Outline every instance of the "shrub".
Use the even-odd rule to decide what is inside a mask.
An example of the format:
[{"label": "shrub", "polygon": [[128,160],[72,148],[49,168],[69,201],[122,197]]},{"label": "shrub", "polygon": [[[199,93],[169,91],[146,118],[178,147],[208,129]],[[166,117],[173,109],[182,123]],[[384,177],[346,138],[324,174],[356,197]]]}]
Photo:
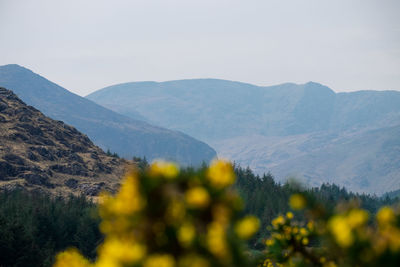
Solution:
[{"label": "shrub", "polygon": [[[271,232],[270,236],[265,242],[267,246],[265,259],[261,266],[322,266],[326,267],[341,266],[400,266],[400,215],[399,210],[386,206],[382,207],[375,216],[363,209],[359,208],[359,202],[345,202],[338,205],[334,211],[325,208],[308,195],[304,194],[294,194],[290,199],[290,205],[293,211],[275,218],[269,228]],[[306,220],[302,222],[294,219],[296,213]]]},{"label": "shrub", "polygon": [[105,236],[103,244],[99,247],[97,260],[93,263],[86,259],[74,248],[58,254],[55,266],[144,266],[148,267],[191,266],[247,266],[251,263],[246,252],[245,241],[253,236],[258,230],[259,222],[257,218],[250,216],[242,217],[241,212],[243,205],[241,199],[231,185],[236,181],[232,166],[228,163],[223,161],[214,161],[209,167],[196,171],[189,169],[180,171],[176,164],[160,161],[154,163],[142,173],[132,169],[126,176],[118,193],[114,196],[103,194],[100,206],[100,215],[102,219],[100,227]]}]

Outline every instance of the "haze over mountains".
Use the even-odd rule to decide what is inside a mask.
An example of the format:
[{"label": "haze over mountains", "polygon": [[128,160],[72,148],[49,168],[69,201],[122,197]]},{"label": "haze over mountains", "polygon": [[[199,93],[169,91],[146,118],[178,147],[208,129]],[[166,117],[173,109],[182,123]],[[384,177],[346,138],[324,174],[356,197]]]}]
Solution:
[{"label": "haze over mountains", "polygon": [[216,148],[218,155],[231,159],[244,166],[248,165],[258,173],[271,171],[280,181],[290,177],[296,177],[311,185],[319,185],[323,182],[333,182],[345,186],[350,190],[374,193],[381,193],[400,188],[400,92],[390,91],[362,91],[350,93],[336,93],[326,86],[312,82],[300,85],[289,83],[275,86],[263,87],[243,83],[212,79],[196,79],[164,82],[137,82],[114,85],[97,91],[87,96],[88,99],[127,116],[140,116],[155,124],[184,132],[207,143]]},{"label": "haze over mountains", "polygon": [[301,85],[289,83],[275,86],[262,87],[244,83],[212,79],[200,79],[162,82],[138,82],[114,85],[90,94],[86,99],[76,95],[19,65],[0,66],[0,86],[11,89],[28,104],[37,108],[52,118],[64,121],[86,134],[99,146],[125,157],[145,156],[149,159],[162,158],[178,161],[182,164],[195,165],[211,160],[217,153],[202,140],[217,149],[219,156],[231,159],[243,166],[249,166],[259,174],[270,171],[277,179],[283,181],[289,177],[298,178],[310,185],[317,186],[324,182],[338,183],[351,190],[380,194],[400,188],[400,93],[393,91],[362,91],[350,93],[336,93],[327,87],[313,82]]},{"label": "haze over mountains", "polygon": [[51,118],[63,121],[75,127],[82,132],[88,135],[93,142],[105,150],[109,149],[121,156],[129,158],[133,156],[145,157],[149,160],[157,158],[164,158],[188,165],[200,165],[203,161],[207,162],[216,156],[215,151],[206,144],[180,132],[158,127],[137,119],[130,118],[107,109],[89,100],[72,93],[39,75],[18,65],[10,65],[0,66],[0,85],[14,91],[24,102],[35,107]]}]

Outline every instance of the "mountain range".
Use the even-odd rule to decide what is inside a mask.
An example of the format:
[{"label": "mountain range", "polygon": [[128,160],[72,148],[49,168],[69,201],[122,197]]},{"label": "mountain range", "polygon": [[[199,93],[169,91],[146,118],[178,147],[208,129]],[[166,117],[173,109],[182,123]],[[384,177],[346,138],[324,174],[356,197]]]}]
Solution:
[{"label": "mountain range", "polygon": [[46,115],[53,119],[62,121],[75,127],[89,137],[93,142],[104,150],[108,149],[126,158],[130,158],[134,156],[145,157],[149,160],[160,158],[176,161],[184,165],[198,165],[204,162],[208,162],[216,156],[216,151],[206,144],[181,132],[155,126],[141,120],[137,116],[133,118],[116,113],[93,102],[70,92],[64,88],[25,68],[15,64],[0,66],[0,86],[10,89],[26,103],[38,109]]},{"label": "mountain range", "polygon": [[163,82],[134,82],[115,85],[101,89],[87,96],[87,98],[105,107],[127,116],[146,118],[147,122],[181,131],[206,142],[215,148],[220,156],[228,158],[243,166],[248,166],[260,174],[270,171],[278,180],[283,181],[289,178],[299,179],[309,185],[317,186],[325,182],[337,183],[354,191],[380,194],[384,192],[400,188],[400,92],[392,91],[362,91],[347,93],[336,93],[326,86],[312,82],[301,84],[288,83],[274,86],[263,87],[244,83],[214,79],[195,79]]}]

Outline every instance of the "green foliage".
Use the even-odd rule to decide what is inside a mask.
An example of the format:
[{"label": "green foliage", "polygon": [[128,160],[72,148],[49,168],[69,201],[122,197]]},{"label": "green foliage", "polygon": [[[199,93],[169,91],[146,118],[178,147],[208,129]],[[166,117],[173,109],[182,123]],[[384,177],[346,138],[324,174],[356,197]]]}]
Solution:
[{"label": "green foliage", "polygon": [[51,197],[42,193],[31,193],[24,191],[17,191],[7,192],[0,192],[0,266],[51,266],[54,260],[55,254],[71,246],[79,248],[85,256],[92,258],[95,256],[96,244],[101,242],[102,236],[98,229],[99,223],[99,219],[96,214],[96,206],[82,197],[70,197],[66,199],[59,197]]},{"label": "green foliage", "polygon": [[136,165],[139,170],[144,170],[149,167],[149,164],[146,158],[147,157],[140,158],[142,157],[133,157],[132,162]]},{"label": "green foliage", "polygon": [[235,177],[231,163],[215,159],[207,170],[199,170],[185,169],[180,171],[178,166],[172,162],[158,161],[154,162],[144,172],[132,171],[127,173],[118,192],[113,196],[104,193],[99,209],[102,220],[100,228],[105,235],[104,243],[99,247],[97,260],[92,263],[87,260],[75,249],[70,249],[58,255],[54,267],[80,266],[85,267],[112,267],[142,266],[147,267],[172,267],[253,266],[248,259],[244,241],[252,237],[259,227],[259,220],[252,216],[241,216],[242,204],[240,198],[231,186],[235,181]]},{"label": "green foliage", "polygon": [[373,214],[377,212],[378,209],[384,205],[389,205],[396,203],[397,199],[391,199],[387,197],[383,198],[366,194],[360,194],[349,192],[344,188],[333,184],[324,184],[317,188],[301,188],[299,185],[287,183],[282,185],[276,182],[270,173],[265,174],[261,177],[256,175],[248,168],[243,168],[236,165],[235,172],[237,176],[237,180],[235,185],[244,201],[245,205],[245,213],[253,214],[259,218],[262,226],[261,230],[258,234],[258,239],[251,240],[253,248],[262,249],[264,246],[262,239],[268,232],[267,227],[276,216],[286,213],[289,209],[288,201],[291,195],[297,192],[301,192],[310,196],[319,204],[324,206],[327,210],[332,211],[338,203],[355,200],[360,203],[360,207],[368,211]]},{"label": "green foliage", "polygon": [[[286,216],[280,215],[272,221],[272,225],[268,227],[271,232],[265,242],[267,246],[263,266],[271,267],[276,266],[282,267],[307,266],[332,267],[341,266],[345,267],[356,266],[399,266],[400,262],[400,211],[398,205],[381,207],[375,215],[360,207],[360,200],[345,201],[340,203],[333,209],[327,208],[325,204],[319,203],[314,195],[305,193],[295,193],[290,198],[289,203],[294,212],[288,211]],[[294,213],[303,215],[301,221],[295,218]]]},{"label": "green foliage", "polygon": [[[70,197],[66,199],[59,197],[51,197],[42,193],[30,193],[22,191],[0,192],[0,266],[49,266],[53,263],[55,254],[69,247],[76,247],[87,258],[94,259],[97,247],[102,241],[102,235],[98,230],[100,220],[97,216],[97,205],[88,201],[83,197]],[[271,233],[267,228],[274,218],[289,211],[288,201],[291,195],[300,191],[319,205],[323,205],[327,212],[332,212],[337,204],[342,202],[356,199],[362,209],[366,210],[372,214],[376,213],[381,206],[394,204],[397,200],[386,197],[382,198],[363,194],[355,194],[335,185],[325,184],[318,188],[302,189],[291,184],[280,184],[276,182],[271,174],[266,174],[261,177],[257,176],[248,168],[243,168],[236,166],[235,171],[237,178],[235,186],[244,201],[245,206],[243,213],[256,215],[260,220],[261,224],[260,231],[257,236],[249,241],[249,245],[254,250],[250,253],[256,257],[265,247],[264,242],[265,237]],[[140,170],[146,170],[149,166],[147,159],[135,158],[133,160]],[[301,213],[295,213],[295,219],[300,220],[306,219]],[[185,171],[195,171],[189,168]],[[207,168],[206,164],[203,169]]]},{"label": "green foliage", "polygon": [[116,158],[118,158],[119,160],[120,157],[116,152],[112,153],[109,148],[108,150],[107,148],[106,155]]}]

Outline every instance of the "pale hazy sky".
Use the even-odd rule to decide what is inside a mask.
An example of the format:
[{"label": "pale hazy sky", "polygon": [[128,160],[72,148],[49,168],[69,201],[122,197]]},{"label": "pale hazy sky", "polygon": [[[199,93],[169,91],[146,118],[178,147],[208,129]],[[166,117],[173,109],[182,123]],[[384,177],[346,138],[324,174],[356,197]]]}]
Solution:
[{"label": "pale hazy sky", "polygon": [[400,0],[394,0],[228,0],[153,0],[133,1],[69,0],[65,1],[49,0],[0,0],[0,65],[15,63],[26,67],[76,93],[83,95],[112,84],[131,81],[151,80],[160,81],[190,78],[219,78],[253,83],[259,85],[269,85],[287,82],[303,83],[309,81],[320,82],[337,91],[351,91],[364,89],[385,90],[400,90]]}]

